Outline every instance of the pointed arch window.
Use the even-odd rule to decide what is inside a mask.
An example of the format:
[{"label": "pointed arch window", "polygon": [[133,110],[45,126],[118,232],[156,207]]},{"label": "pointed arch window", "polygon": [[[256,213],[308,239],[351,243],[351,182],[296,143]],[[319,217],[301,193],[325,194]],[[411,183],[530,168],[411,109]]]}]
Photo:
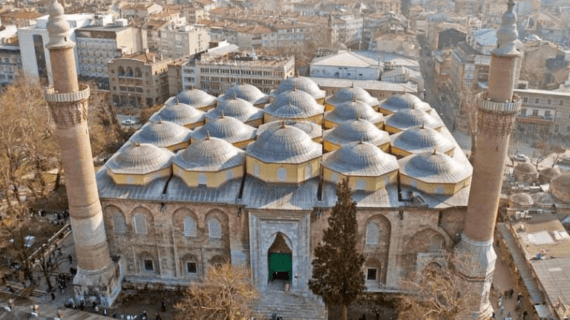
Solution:
[{"label": "pointed arch window", "polygon": [[197,230],[196,223],[193,217],[186,216],[185,218],[184,216],[184,236],[187,237],[196,237],[197,235]]},{"label": "pointed arch window", "polygon": [[125,219],[122,213],[117,212],[113,214],[113,229],[116,234],[124,234],[126,229],[126,224]]},{"label": "pointed arch window", "polygon": [[377,245],[379,241],[379,228],[377,224],[373,222],[369,223],[366,228],[366,244],[369,245]]},{"label": "pointed arch window", "polygon": [[147,234],[146,216],[142,213],[135,213],[133,220],[134,218],[135,233],[138,234]]},{"label": "pointed arch window", "polygon": [[277,170],[278,181],[283,182],[285,182],[287,179],[287,170],[285,168],[281,167]]},{"label": "pointed arch window", "polygon": [[221,239],[222,237],[221,226],[220,221],[214,218],[208,221],[209,238],[212,239]]}]

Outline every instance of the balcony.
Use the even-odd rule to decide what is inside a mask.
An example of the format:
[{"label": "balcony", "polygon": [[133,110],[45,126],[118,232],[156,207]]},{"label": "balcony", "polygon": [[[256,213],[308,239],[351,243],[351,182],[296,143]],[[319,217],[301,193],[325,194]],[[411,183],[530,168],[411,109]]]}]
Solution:
[{"label": "balcony", "polygon": [[521,122],[522,123],[528,123],[547,124],[551,124],[554,122],[554,118],[552,115],[548,116],[532,115],[522,115],[518,114],[517,117],[517,121]]}]

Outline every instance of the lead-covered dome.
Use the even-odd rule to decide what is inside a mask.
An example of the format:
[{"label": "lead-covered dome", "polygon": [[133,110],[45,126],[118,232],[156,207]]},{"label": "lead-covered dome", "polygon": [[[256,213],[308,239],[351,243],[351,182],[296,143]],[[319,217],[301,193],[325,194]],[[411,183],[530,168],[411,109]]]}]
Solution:
[{"label": "lead-covered dome", "polygon": [[316,143],[302,130],[282,123],[282,126],[274,130],[266,130],[258,137],[256,141],[252,143],[248,146],[246,151],[247,155],[266,163],[302,163],[322,156],[322,148],[320,144]]},{"label": "lead-covered dome", "polygon": [[534,203],[534,202],[531,196],[527,193],[516,193],[518,194],[514,194],[509,197],[509,206],[513,208],[523,208],[521,209],[530,208]]},{"label": "lead-covered dome", "polygon": [[325,128],[332,128],[338,125],[344,121],[350,120],[361,119],[368,121],[381,128],[383,124],[384,119],[381,113],[375,112],[371,106],[362,101],[358,101],[350,101],[338,104],[334,110],[326,112],[324,117],[325,121]]},{"label": "lead-covered dome", "polygon": [[400,182],[428,193],[445,194],[453,194],[469,184],[473,169],[468,163],[459,161],[445,154],[434,151],[411,155],[399,160],[400,172],[401,177]]},{"label": "lead-covered dome", "polygon": [[388,173],[397,171],[399,167],[395,156],[385,153],[371,143],[365,142],[352,142],[345,145],[339,149],[323,157],[323,167],[327,168],[344,175],[353,176],[370,176],[377,177]]},{"label": "lead-covered dome", "polygon": [[352,86],[348,88],[343,88],[338,91],[331,97],[325,100],[326,104],[331,105],[336,108],[339,104],[356,100],[361,101],[367,104],[372,107],[377,107],[379,104],[378,99],[373,97],[365,90],[361,88]]},{"label": "lead-covered dome", "polygon": [[271,93],[271,96],[276,97],[281,94],[285,92],[290,91],[297,90],[305,92],[312,96],[315,100],[324,99],[326,95],[326,91],[320,89],[316,83],[310,79],[305,77],[293,77],[282,81],[276,90]]},{"label": "lead-covered dome", "polygon": [[216,97],[209,94],[201,90],[192,88],[181,92],[176,95],[176,96],[169,99],[166,104],[182,103],[191,105],[199,109],[206,109],[214,107],[216,105],[217,101]]},{"label": "lead-covered dome", "polygon": [[434,129],[423,126],[416,126],[390,136],[392,153],[398,156],[405,156],[416,153],[420,153],[432,151],[436,149],[441,152],[450,155],[455,147],[455,143],[453,141]]},{"label": "lead-covered dome", "polygon": [[217,107],[211,110],[205,115],[208,120],[211,121],[219,118],[223,115],[235,118],[242,122],[247,123],[258,121],[263,118],[263,112],[248,101],[235,97],[229,99],[221,100]]},{"label": "lead-covered dome", "polygon": [[406,94],[392,96],[382,102],[379,107],[379,111],[386,115],[392,114],[398,112],[402,110],[410,109],[414,108],[428,112],[432,110],[429,104],[425,103],[419,98],[413,94],[405,93]]},{"label": "lead-covered dome", "polygon": [[186,171],[215,172],[243,165],[245,160],[245,152],[222,139],[210,137],[192,144],[186,149],[175,156],[172,162],[178,167]]},{"label": "lead-covered dome", "polygon": [[385,130],[391,133],[396,133],[407,129],[412,127],[419,126],[423,126],[437,130],[438,130],[444,126],[443,122],[438,118],[433,117],[424,111],[417,109],[406,109],[395,113],[387,117],[385,123]]},{"label": "lead-covered dome", "polygon": [[240,84],[232,87],[226,90],[224,94],[218,97],[219,101],[236,97],[247,101],[254,105],[263,105],[269,103],[269,96],[260,91],[257,87],[249,84]]},{"label": "lead-covered dome", "polygon": [[555,178],[561,174],[560,170],[557,168],[548,167],[550,168],[546,168],[539,171],[539,181],[541,184],[545,184],[550,182],[551,180]]},{"label": "lead-covered dome", "polygon": [[315,123],[307,121],[283,120],[285,121],[274,121],[260,125],[257,131],[257,136],[261,135],[265,130],[274,131],[282,127],[283,123],[288,126],[292,126],[301,130],[308,134],[311,139],[316,142],[321,142],[323,133],[321,126]]},{"label": "lead-covered dome", "polygon": [[558,199],[566,203],[570,203],[570,173],[566,172],[562,174],[551,180],[550,185],[550,192]]},{"label": "lead-covered dome", "polygon": [[224,116],[222,117],[207,123],[203,126],[195,130],[192,134],[192,142],[204,139],[208,136],[219,138],[239,147],[243,147],[256,137],[256,129],[239,121],[232,117]]},{"label": "lead-covered dome", "polygon": [[166,148],[172,151],[186,147],[190,141],[191,130],[185,127],[176,124],[172,122],[159,120],[158,122],[148,122],[129,139],[133,143],[147,143]]},{"label": "lead-covered dome", "polygon": [[204,123],[205,116],[204,112],[193,107],[187,104],[181,103],[173,103],[175,104],[166,105],[160,110],[152,116],[149,120],[153,122],[158,122],[159,120],[172,122],[179,125],[191,128],[197,125],[200,125]]},{"label": "lead-covered dome", "polygon": [[362,141],[370,143],[380,148],[384,151],[387,151],[389,146],[390,141],[389,134],[386,132],[381,130],[369,121],[362,119],[355,119],[341,122],[338,126],[332,129],[325,131],[323,138],[324,142],[324,147],[326,151],[331,151],[349,143]]},{"label": "lead-covered dome", "polygon": [[530,163],[524,162],[522,163],[517,164],[513,171],[513,174],[516,181],[521,182],[527,183],[531,183],[535,182],[538,178],[538,172],[535,166]]},{"label": "lead-covered dome", "polygon": [[171,172],[171,162],[174,155],[171,151],[151,144],[138,144],[128,143],[117,152],[105,165],[107,169],[107,174],[113,179],[116,184],[136,184],[143,185],[157,178],[169,176]]},{"label": "lead-covered dome", "polygon": [[279,119],[277,120],[286,119],[307,119],[322,114],[324,111],[324,107],[316,102],[316,100],[309,94],[301,90],[285,91],[278,95],[273,102],[265,106],[263,112],[273,118],[268,120]]}]

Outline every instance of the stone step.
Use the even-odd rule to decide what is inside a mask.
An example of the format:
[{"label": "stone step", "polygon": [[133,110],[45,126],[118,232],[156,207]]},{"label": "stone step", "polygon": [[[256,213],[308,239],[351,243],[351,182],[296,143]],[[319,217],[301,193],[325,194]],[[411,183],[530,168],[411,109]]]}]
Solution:
[{"label": "stone step", "polygon": [[269,291],[261,295],[258,301],[252,306],[254,311],[260,316],[270,319],[274,313],[286,320],[326,320],[326,310],[324,304],[320,302],[300,295],[290,294],[278,291]]}]

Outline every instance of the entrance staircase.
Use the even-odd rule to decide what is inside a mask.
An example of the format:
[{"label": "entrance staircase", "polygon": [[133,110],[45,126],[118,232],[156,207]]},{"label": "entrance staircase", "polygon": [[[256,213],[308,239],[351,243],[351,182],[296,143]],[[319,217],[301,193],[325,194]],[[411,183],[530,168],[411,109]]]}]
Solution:
[{"label": "entrance staircase", "polygon": [[271,319],[272,314],[276,314],[284,320],[327,320],[327,313],[325,305],[322,302],[299,295],[279,290],[270,290],[261,293],[258,301],[255,302],[252,307],[258,316],[256,319],[260,320]]}]

